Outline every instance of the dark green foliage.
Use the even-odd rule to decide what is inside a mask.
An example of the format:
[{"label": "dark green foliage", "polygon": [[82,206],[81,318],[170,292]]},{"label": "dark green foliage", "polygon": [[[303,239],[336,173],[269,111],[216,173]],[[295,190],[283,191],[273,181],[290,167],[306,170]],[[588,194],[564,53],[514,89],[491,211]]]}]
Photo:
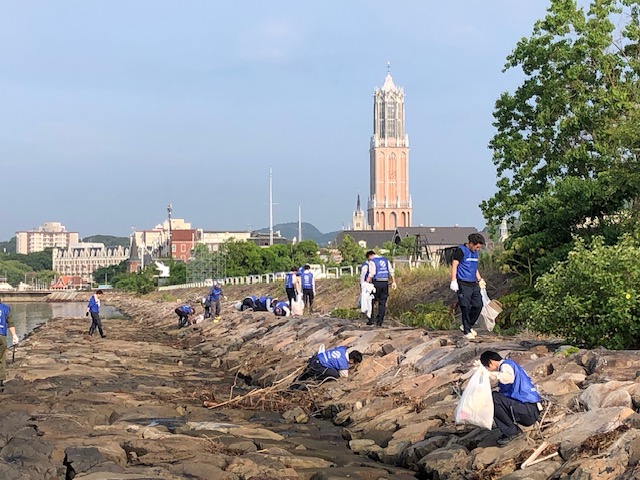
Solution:
[{"label": "dark green foliage", "polygon": [[342,266],[359,265],[365,260],[365,249],[361,246],[349,235],[345,235],[342,242],[337,246],[343,259],[341,263]]},{"label": "dark green foliage", "polygon": [[498,175],[497,194],[480,205],[491,226],[498,225],[506,217],[514,231],[506,246],[504,261],[512,271],[521,274],[527,285],[531,287],[537,277],[551,268],[554,263],[565,259],[575,237],[584,238],[600,235],[609,243],[614,243],[638,217],[638,197],[640,193],[640,98],[639,77],[640,72],[638,2],[631,0],[591,0],[584,8],[569,0],[552,0],[546,17],[535,24],[532,36],[521,40],[507,60],[506,69],[522,69],[526,80],[513,92],[503,93],[496,103],[494,116],[497,133],[490,142]]},{"label": "dark green foliage", "polygon": [[413,310],[402,313],[399,319],[406,325],[418,327],[423,327],[432,330],[447,330],[451,328],[454,317],[450,308],[441,301],[425,304],[417,304]]},{"label": "dark green foliage", "polygon": [[541,276],[534,286],[539,298],[523,301],[516,312],[521,320],[526,320],[530,328],[545,333],[559,335],[570,343],[590,348],[601,346],[612,349],[636,349],[640,347],[640,265],[638,261],[640,242],[626,235],[616,245],[606,245],[599,236],[589,243],[579,240],[569,254],[567,260],[558,264],[548,273]]},{"label": "dark green foliage", "polygon": [[99,284],[103,284],[113,282],[116,275],[126,273],[127,269],[127,261],[123,261],[116,265],[98,268],[93,274],[93,279],[94,283]]},{"label": "dark green foliage", "polygon": [[130,237],[120,237],[108,235],[93,235],[82,239],[83,242],[91,242],[102,243],[108,248],[121,246],[126,247],[130,246]]}]

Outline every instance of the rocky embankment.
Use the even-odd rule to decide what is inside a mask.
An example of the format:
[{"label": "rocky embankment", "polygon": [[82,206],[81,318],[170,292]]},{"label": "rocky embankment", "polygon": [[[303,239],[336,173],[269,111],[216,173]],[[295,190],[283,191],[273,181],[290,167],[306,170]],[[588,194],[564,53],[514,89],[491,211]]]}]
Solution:
[{"label": "rocky embankment", "polygon": [[[54,320],[37,331],[20,345],[1,399],[5,414],[0,421],[0,478],[5,479],[277,479],[339,480],[422,479],[631,479],[640,476],[640,418],[634,409],[640,403],[639,352],[571,351],[556,345],[483,335],[475,342],[464,341],[458,331],[431,333],[402,327],[370,328],[361,323],[324,317],[282,319],[266,313],[239,313],[225,308],[222,321],[177,330],[173,303],[121,297],[112,302],[132,320],[105,322],[107,339],[87,338],[85,320]],[[501,449],[495,446],[498,432],[454,425],[453,412],[472,362],[484,349],[494,349],[521,362],[553,402],[540,431]],[[289,391],[288,385],[319,346],[351,345],[366,354],[363,362],[347,379],[310,386],[308,391]],[[559,454],[523,470],[519,468],[544,439],[549,445],[539,458]]]}]

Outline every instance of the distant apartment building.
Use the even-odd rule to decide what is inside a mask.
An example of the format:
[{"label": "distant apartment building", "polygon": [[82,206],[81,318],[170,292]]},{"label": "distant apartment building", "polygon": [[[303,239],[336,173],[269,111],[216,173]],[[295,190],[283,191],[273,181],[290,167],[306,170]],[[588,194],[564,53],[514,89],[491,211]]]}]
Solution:
[{"label": "distant apartment building", "polygon": [[76,232],[67,232],[65,226],[58,222],[45,222],[44,224],[30,231],[20,231],[16,232],[16,253],[21,254],[26,254],[43,251],[47,248],[51,248],[55,247],[62,248],[66,248],[73,244],[79,243],[79,234]]},{"label": "distant apartment building", "polygon": [[81,277],[84,282],[92,282],[93,278],[93,274],[98,268],[117,265],[129,258],[129,249],[121,246],[117,247],[105,247],[103,243],[90,243],[78,243],[67,248],[54,248],[52,253],[53,261],[53,269],[59,276],[76,276]]},{"label": "distant apartment building", "polygon": [[201,229],[198,229],[196,239],[198,244],[202,244],[206,246],[209,251],[218,251],[223,243],[230,241],[247,241],[252,237],[251,232],[247,231],[205,231]]}]

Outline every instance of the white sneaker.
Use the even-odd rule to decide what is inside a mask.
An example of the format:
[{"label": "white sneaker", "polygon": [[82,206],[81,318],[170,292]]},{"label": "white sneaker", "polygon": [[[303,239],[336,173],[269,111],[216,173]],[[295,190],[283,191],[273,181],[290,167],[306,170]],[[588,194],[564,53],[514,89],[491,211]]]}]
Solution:
[{"label": "white sneaker", "polygon": [[464,337],[469,340],[471,340],[475,338],[475,335],[471,332],[470,332],[466,334],[465,333]]},{"label": "white sneaker", "polygon": [[[478,335],[476,331],[473,329],[471,329],[470,332],[473,336],[472,338],[474,338]],[[460,328],[460,330],[464,332],[464,326],[462,325],[458,328]]]}]

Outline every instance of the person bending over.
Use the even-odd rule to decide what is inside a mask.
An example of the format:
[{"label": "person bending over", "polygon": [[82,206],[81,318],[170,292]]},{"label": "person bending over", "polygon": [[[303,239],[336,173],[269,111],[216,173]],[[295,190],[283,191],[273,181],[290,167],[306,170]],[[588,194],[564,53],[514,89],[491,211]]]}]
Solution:
[{"label": "person bending over", "polygon": [[537,421],[542,410],[541,398],[531,379],[522,367],[511,359],[504,359],[495,351],[485,351],[480,358],[481,364],[489,370],[491,379],[498,381],[498,391],[493,391],[494,415],[494,422],[503,435],[496,441],[499,446],[505,446],[524,435],[516,424],[531,426]]}]

